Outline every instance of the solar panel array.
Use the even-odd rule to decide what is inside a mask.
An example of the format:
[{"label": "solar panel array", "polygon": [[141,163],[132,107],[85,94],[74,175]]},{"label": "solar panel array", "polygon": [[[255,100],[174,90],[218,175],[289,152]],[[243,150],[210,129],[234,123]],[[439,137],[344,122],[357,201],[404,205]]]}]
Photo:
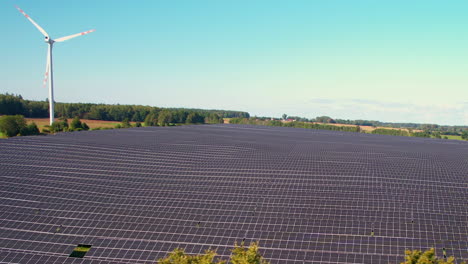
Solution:
[{"label": "solar panel array", "polygon": [[[448,255],[468,260],[468,142],[388,136],[289,128],[229,125],[204,125],[200,126],[156,127],[65,133],[49,136],[21,137],[0,140],[0,263],[153,263],[177,247],[184,248],[189,253],[202,253],[209,248],[216,249],[221,256],[228,258],[235,242],[260,241],[261,253],[273,264],[326,263],[398,263],[403,261],[404,249],[426,249],[434,247],[439,256],[445,247]],[[92,246],[83,258],[68,257],[79,244]]]}]

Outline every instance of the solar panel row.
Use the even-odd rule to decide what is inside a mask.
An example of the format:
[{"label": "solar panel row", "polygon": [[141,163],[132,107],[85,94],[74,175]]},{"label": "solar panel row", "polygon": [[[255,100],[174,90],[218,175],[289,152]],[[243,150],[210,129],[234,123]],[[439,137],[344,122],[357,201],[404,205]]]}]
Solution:
[{"label": "solar panel row", "polygon": [[[194,126],[142,128],[58,134],[54,136],[22,137],[0,140],[0,201],[0,263],[153,263],[178,246],[190,253],[201,253],[211,247],[227,258],[236,241],[260,241],[261,252],[272,263],[400,263],[405,249],[424,249],[435,247],[439,255],[445,246],[448,255],[468,259],[468,159],[468,143],[461,142],[300,129],[227,125]],[[93,245],[82,259],[68,257],[78,244]]]}]

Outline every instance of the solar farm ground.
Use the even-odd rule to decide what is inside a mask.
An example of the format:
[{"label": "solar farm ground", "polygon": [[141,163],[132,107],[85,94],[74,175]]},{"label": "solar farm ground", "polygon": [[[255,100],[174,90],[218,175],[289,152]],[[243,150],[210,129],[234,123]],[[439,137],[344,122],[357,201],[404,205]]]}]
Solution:
[{"label": "solar farm ground", "polygon": [[[273,264],[332,263],[400,263],[405,249],[427,249],[434,246],[439,256],[445,246],[448,255],[468,260],[468,142],[272,127],[224,125],[201,125],[197,126],[159,127],[64,133],[51,136],[19,137],[0,140],[0,263],[154,263],[178,246],[190,253],[200,253],[209,248],[216,248],[219,254],[228,258],[235,241],[259,241],[263,255]],[[78,244],[92,246],[83,258],[68,257]],[[87,246],[80,246],[76,252],[86,251]]]}]

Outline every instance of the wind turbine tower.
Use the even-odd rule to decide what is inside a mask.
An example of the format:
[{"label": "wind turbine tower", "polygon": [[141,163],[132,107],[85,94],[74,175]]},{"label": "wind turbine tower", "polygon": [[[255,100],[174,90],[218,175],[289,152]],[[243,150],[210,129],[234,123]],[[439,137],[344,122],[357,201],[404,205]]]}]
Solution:
[{"label": "wind turbine tower", "polygon": [[48,80],[49,88],[49,100],[50,122],[51,126],[54,121],[54,102],[53,79],[53,64],[52,57],[53,44],[56,42],[61,42],[80,36],[88,34],[95,31],[94,29],[87,31],[67,36],[56,39],[55,40],[49,37],[48,33],[42,28],[28,15],[21,9],[17,6],[14,6],[41,32],[45,37],[45,41],[48,45],[48,50],[45,75],[43,83],[43,87],[47,86],[46,85]]}]

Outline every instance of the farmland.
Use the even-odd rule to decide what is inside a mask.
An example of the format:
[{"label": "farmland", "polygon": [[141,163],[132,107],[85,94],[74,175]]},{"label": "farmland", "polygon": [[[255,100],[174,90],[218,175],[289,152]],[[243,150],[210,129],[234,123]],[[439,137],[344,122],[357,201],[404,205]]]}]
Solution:
[{"label": "farmland", "polygon": [[[81,119],[81,121],[86,123],[90,128],[91,129],[100,127],[103,128],[114,128],[116,125],[122,123],[117,121],[113,121],[95,120]],[[49,119],[47,118],[26,118],[27,122],[30,123],[34,122],[40,129],[41,130],[45,127],[43,126],[49,125]],[[133,124],[136,122],[131,122],[129,123]]]},{"label": "farmland", "polygon": [[237,125],[170,126],[59,133],[55,135],[10,138],[0,140],[0,213],[0,263],[78,263],[67,257],[80,245],[89,245],[85,263],[152,263],[177,247],[182,247],[189,253],[198,254],[215,247],[220,255],[228,257],[235,241],[259,241],[262,253],[272,264],[335,263],[401,263],[405,249],[427,249],[434,246],[438,255],[446,248],[447,254],[462,259],[468,259],[466,239],[468,235],[467,186],[466,181],[468,142],[293,128]]},{"label": "farmland", "polygon": [[442,137],[447,137],[447,139],[458,140],[463,140],[461,136],[455,135],[442,135]]}]

